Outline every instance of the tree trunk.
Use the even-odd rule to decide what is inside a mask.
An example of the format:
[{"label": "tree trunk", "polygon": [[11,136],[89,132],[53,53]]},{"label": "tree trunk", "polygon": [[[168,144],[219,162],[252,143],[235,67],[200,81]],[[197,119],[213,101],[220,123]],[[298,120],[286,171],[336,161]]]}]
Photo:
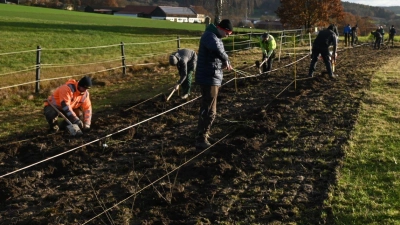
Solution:
[{"label": "tree trunk", "polygon": [[223,0],[216,0],[216,10],[214,22],[215,25],[219,24],[221,20],[222,14],[222,8]]}]

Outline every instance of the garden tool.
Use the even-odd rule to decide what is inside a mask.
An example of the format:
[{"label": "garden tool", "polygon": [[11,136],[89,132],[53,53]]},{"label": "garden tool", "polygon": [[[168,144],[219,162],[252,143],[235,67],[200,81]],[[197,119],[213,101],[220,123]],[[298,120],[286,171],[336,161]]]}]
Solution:
[{"label": "garden tool", "polygon": [[263,62],[262,61],[260,65],[260,62],[258,60],[255,62],[256,66],[259,70],[260,75],[262,73],[261,69],[262,65],[266,62],[268,58],[266,58]]},{"label": "garden tool", "polygon": [[171,97],[173,94],[177,89],[174,88],[170,94],[167,98],[166,101],[168,101]]},{"label": "garden tool", "polygon": [[79,136],[83,135],[83,132],[82,132],[77,124],[73,124],[68,120],[66,116],[59,111],[56,107],[47,100],[48,104],[56,110],[60,116],[62,116],[69,125],[67,125],[67,128],[69,132],[72,136]]},{"label": "garden tool", "polygon": [[333,53],[334,52],[330,51],[330,55],[329,57],[331,61],[332,68],[332,72],[335,72],[335,68],[337,56],[337,54],[336,52],[334,57],[333,58]]}]

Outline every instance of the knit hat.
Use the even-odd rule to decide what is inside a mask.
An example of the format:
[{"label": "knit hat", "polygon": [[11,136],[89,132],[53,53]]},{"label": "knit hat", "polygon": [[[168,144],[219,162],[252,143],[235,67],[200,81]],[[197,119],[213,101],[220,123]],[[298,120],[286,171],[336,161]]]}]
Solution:
[{"label": "knit hat", "polygon": [[231,20],[225,19],[221,21],[218,25],[218,27],[219,27],[226,30],[231,32],[233,31],[233,27],[231,22],[229,21]]},{"label": "knit hat", "polygon": [[178,58],[176,57],[176,53],[172,54],[171,54],[169,58],[169,61],[170,65],[177,65],[178,61]]},{"label": "knit hat", "polygon": [[78,83],[78,86],[83,87],[87,89],[88,89],[92,86],[92,82],[90,77],[84,76],[83,79],[82,77]]},{"label": "knit hat", "polygon": [[262,34],[262,38],[264,39],[268,37],[269,34],[266,32]]}]

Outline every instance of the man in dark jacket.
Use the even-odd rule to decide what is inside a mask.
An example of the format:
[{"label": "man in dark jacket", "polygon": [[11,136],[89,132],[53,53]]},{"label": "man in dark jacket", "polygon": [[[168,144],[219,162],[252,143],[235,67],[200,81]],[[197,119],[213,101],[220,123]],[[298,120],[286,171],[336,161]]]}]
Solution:
[{"label": "man in dark jacket", "polygon": [[173,89],[177,90],[181,85],[182,87],[181,99],[187,99],[190,94],[192,76],[195,70],[197,62],[197,55],[195,51],[188,49],[181,49],[176,52],[170,55],[169,59],[170,65],[176,65],[179,72],[180,78],[178,82]]},{"label": "man in dark jacket", "polygon": [[[323,30],[320,31],[317,36],[313,43],[312,49],[312,53],[311,57],[312,57],[311,63],[309,69],[309,76],[313,78],[313,72],[314,72],[316,68],[316,64],[318,60],[318,57],[321,56],[325,64],[327,70],[330,77],[333,78],[337,77],[337,75],[333,74],[331,62],[330,58],[332,57],[332,59],[333,63],[336,59],[337,45],[337,37],[334,31],[335,30],[335,26],[334,25],[330,25],[327,29]],[[333,48],[333,53],[331,56],[329,49],[329,48],[332,44]]]},{"label": "man in dark jacket", "polygon": [[394,25],[392,25],[389,31],[389,35],[388,44],[389,44],[391,40],[392,42],[392,48],[394,45],[394,37],[396,33],[396,31],[394,27]]},{"label": "man in dark jacket", "polygon": [[380,29],[379,27],[376,29],[377,30],[370,33],[374,36],[375,40],[374,45],[374,49],[380,49],[381,44],[382,40],[382,35],[379,29]]},{"label": "man in dark jacket", "polygon": [[222,83],[223,75],[223,69],[231,70],[233,68],[230,64],[228,55],[225,51],[223,43],[221,39],[230,35],[233,31],[233,27],[230,20],[224,19],[216,26],[213,24],[208,25],[200,40],[195,80],[196,84],[200,85],[202,95],[198,123],[198,132],[196,138],[196,148],[204,149],[212,146],[208,140],[211,126],[216,116],[216,111],[218,91]]}]

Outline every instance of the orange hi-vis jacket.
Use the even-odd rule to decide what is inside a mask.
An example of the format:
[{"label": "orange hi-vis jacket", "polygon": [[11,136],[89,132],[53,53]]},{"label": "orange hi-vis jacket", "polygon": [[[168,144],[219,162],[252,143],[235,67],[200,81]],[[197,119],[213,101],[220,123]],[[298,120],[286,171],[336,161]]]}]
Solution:
[{"label": "orange hi-vis jacket", "polygon": [[[62,85],[55,90],[51,96],[49,96],[48,101],[52,103],[52,105],[56,106],[61,112],[65,114],[68,119],[72,122],[79,118],[74,111],[74,109],[79,109],[80,107],[83,112],[84,116],[83,124],[89,126],[91,125],[92,109],[91,101],[90,101],[88,89],[84,92],[80,92],[78,89],[78,81],[73,79],[69,79],[64,85]],[[45,106],[47,106],[49,102],[45,101]]]}]

